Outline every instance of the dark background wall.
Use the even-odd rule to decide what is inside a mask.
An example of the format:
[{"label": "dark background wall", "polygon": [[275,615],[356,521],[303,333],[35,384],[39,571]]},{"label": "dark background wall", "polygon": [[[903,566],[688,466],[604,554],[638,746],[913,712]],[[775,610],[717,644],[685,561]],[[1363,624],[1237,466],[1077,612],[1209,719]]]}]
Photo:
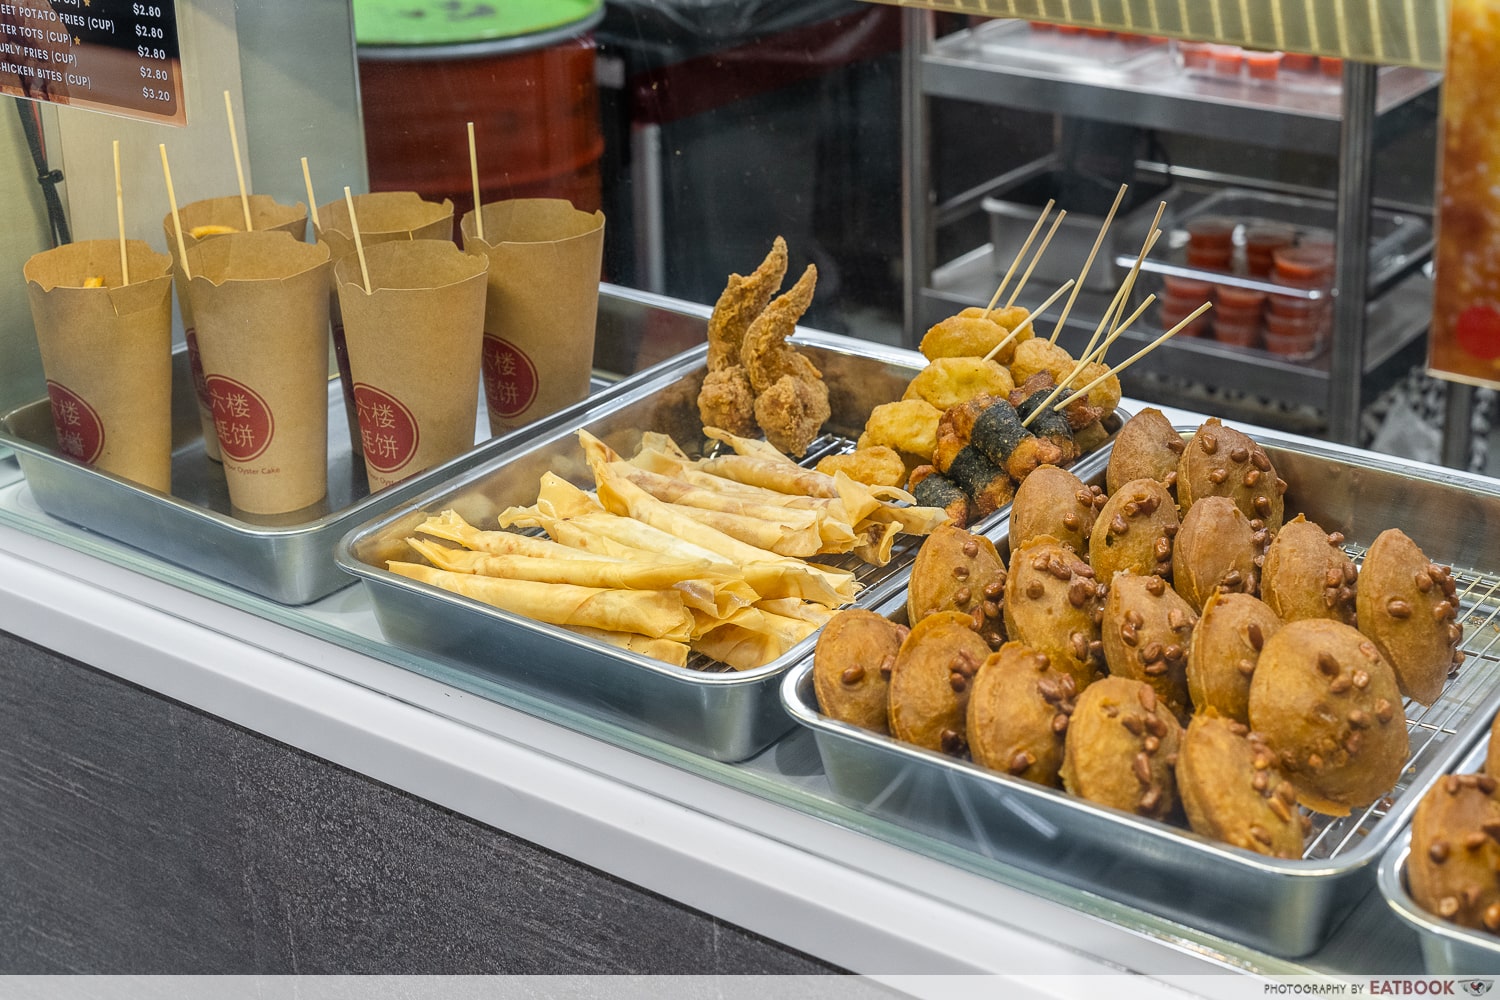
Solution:
[{"label": "dark background wall", "polygon": [[337,973],[510,974],[804,974],[836,971],[806,956],[411,796],[0,633],[0,974],[333,974]]}]

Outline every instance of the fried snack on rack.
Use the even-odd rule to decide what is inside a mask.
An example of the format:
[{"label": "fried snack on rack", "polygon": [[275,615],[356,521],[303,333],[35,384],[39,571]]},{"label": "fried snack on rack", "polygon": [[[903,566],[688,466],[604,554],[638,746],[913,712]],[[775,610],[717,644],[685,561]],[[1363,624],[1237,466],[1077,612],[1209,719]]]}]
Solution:
[{"label": "fried snack on rack", "polygon": [[1098,510],[1104,506],[1106,498],[1098,486],[1086,486],[1070,471],[1051,465],[1043,465],[1034,470],[1017,488],[1010,516],[1010,543],[1017,548],[1039,535],[1051,535],[1081,554],[1086,553]]},{"label": "fried snack on rack", "polygon": [[1099,512],[1090,538],[1089,561],[1101,580],[1108,583],[1115,573],[1128,570],[1142,576],[1158,575],[1165,578],[1171,574],[1173,541],[1180,527],[1177,509],[1165,487],[1155,480],[1140,479],[1126,484],[1109,498]]},{"label": "fried snack on rack", "polygon": [[938,425],[944,412],[923,399],[908,399],[879,405],[873,408],[857,441],[858,448],[886,445],[905,455],[915,456],[925,462],[931,462],[935,451]]},{"label": "fried snack on rack", "polygon": [[787,454],[801,457],[806,453],[809,445],[818,437],[822,427],[831,415],[828,388],[821,379],[784,375],[754,398],[754,419],[765,434],[768,441]]},{"label": "fried snack on rack", "polygon": [[1407,861],[1407,883],[1414,902],[1430,913],[1459,925],[1500,935],[1500,880],[1495,876],[1500,867],[1500,799],[1495,778],[1486,774],[1450,774],[1442,776],[1424,793],[1413,815],[1410,852]]},{"label": "fried snack on rack", "polygon": [[1186,671],[1187,656],[1198,614],[1159,576],[1141,576],[1125,571],[1110,580],[1100,633],[1110,674],[1132,677],[1150,684],[1166,706],[1181,722],[1186,723],[1191,711]]},{"label": "fried snack on rack", "polygon": [[[919,345],[919,350],[929,361],[950,357],[985,357],[1010,334],[1009,329],[983,316],[967,316],[960,314],[942,320],[928,329]],[[1003,364],[1008,362],[1011,345],[1007,345],[995,356]]]},{"label": "fried snack on rack", "polygon": [[1075,706],[1077,690],[1073,677],[1053,669],[1045,655],[1018,642],[1007,642],[981,665],[971,690],[967,713],[967,735],[973,760],[984,767],[1047,786],[1061,787],[1060,770],[1064,754],[1066,729]]},{"label": "fried snack on rack", "polygon": [[1356,602],[1359,627],[1377,646],[1391,663],[1403,694],[1427,706],[1439,697],[1444,684],[1465,658],[1458,647],[1464,632],[1459,620],[1459,601],[1452,569],[1431,563],[1412,539],[1395,527],[1382,532],[1369,547],[1360,570]]},{"label": "fried snack on rack", "polygon": [[1249,721],[1248,701],[1251,682],[1264,642],[1282,626],[1282,621],[1259,599],[1245,593],[1216,593],[1208,597],[1194,631],[1188,654],[1187,675],[1190,697],[1196,711],[1213,709],[1223,716],[1245,724]]},{"label": "fried snack on rack", "polygon": [[1110,676],[1091,684],[1078,695],[1076,706],[1068,724],[1061,776],[1065,790],[1091,801],[1155,819],[1165,819],[1178,803],[1174,770],[1182,733],[1180,724],[1148,684],[1126,677]]},{"label": "fried snack on rack", "polygon": [[1185,447],[1185,442],[1160,410],[1146,406],[1134,414],[1116,434],[1106,473],[1106,491],[1112,494],[1126,483],[1139,478],[1155,479],[1170,489],[1175,486],[1179,459]]},{"label": "fried snack on rack", "polygon": [[816,471],[831,476],[841,471],[856,481],[870,485],[900,487],[906,482],[907,474],[905,464],[896,450],[884,445],[876,445],[849,452],[830,455],[819,460],[815,466]]},{"label": "fried snack on rack", "polygon": [[1274,753],[1259,734],[1252,733],[1244,724],[1208,712],[1195,715],[1183,734],[1176,771],[1177,786],[1190,827],[1199,834],[1248,850],[1275,857],[1301,858],[1309,818],[1295,811],[1296,791],[1277,766]]},{"label": "fried snack on rack", "polygon": [[919,466],[913,470],[908,484],[917,503],[941,509],[947,514],[952,523],[959,527],[967,527],[975,518],[971,515],[969,498],[960,486],[929,464]]},{"label": "fried snack on rack", "polygon": [[938,526],[922,543],[912,565],[907,597],[907,616],[909,621],[917,621],[938,611],[957,611],[971,616],[971,626],[994,650],[1004,639],[1002,608],[1006,578],[1005,563],[991,540],[950,523]]},{"label": "fried snack on rack", "polygon": [[1106,668],[1099,628],[1107,589],[1099,584],[1091,567],[1070,548],[1051,536],[1040,536],[1011,551],[1002,613],[1008,637],[1047,655],[1053,667],[1072,676],[1080,691],[1101,676]]},{"label": "fried snack on rack", "polygon": [[1299,514],[1277,533],[1266,552],[1262,568],[1261,597],[1276,614],[1285,620],[1325,618],[1353,625],[1356,619],[1356,589],[1358,578],[1356,566],[1342,548],[1344,537],[1340,532],[1329,532]]},{"label": "fried snack on rack", "polygon": [[753,434],[757,431],[753,410],[755,393],[741,361],[741,350],[746,333],[780,287],[787,268],[788,255],[785,240],[778,236],[767,256],[750,276],[731,274],[708,321],[707,373],[698,400],[702,424],[722,427],[740,434]]},{"label": "fried snack on rack", "polygon": [[1184,512],[1200,497],[1214,495],[1229,496],[1252,522],[1259,521],[1274,536],[1282,527],[1286,483],[1279,478],[1264,448],[1242,432],[1224,425],[1218,418],[1209,418],[1199,427],[1181,453],[1175,486],[1178,504]]},{"label": "fried snack on rack", "polygon": [[[1034,435],[1051,443],[1062,456],[1056,464],[1066,464],[1075,460],[1082,452],[1074,435],[1070,415],[1054,409],[1055,401],[1047,401],[1053,390],[1049,387],[1029,391],[1032,383],[1028,382],[1013,392],[1010,400],[1020,418]],[[1097,422],[1097,411],[1084,403],[1082,409],[1076,404],[1069,409],[1076,412],[1087,409],[1084,424]]]},{"label": "fried snack on rack", "polygon": [[1015,387],[1009,371],[999,362],[978,357],[946,357],[933,360],[909,383],[903,394],[902,399],[923,399],[942,410],[963,403],[978,395],[992,395],[1005,399]]},{"label": "fried snack on rack", "polygon": [[1207,497],[1196,503],[1183,515],[1178,533],[1173,540],[1172,577],[1174,589],[1198,611],[1213,593],[1240,592],[1254,595],[1259,593],[1259,571],[1268,541],[1265,529],[1255,529],[1233,501],[1224,497]]},{"label": "fried snack on rack", "polygon": [[957,757],[967,753],[966,725],[969,684],[991,650],[982,638],[971,629],[968,616],[958,612],[938,612],[915,623],[901,645],[891,671],[889,683],[889,710],[891,734],[900,740]]},{"label": "fried snack on rack", "polygon": [[809,265],[792,289],[772,300],[751,323],[744,336],[740,357],[755,395],[753,407],[755,421],[771,443],[785,453],[801,456],[831,414],[827,387],[814,363],[786,342],[810,304],[816,284],[816,266]]},{"label": "fried snack on rack", "polygon": [[993,464],[1001,468],[1016,482],[1022,482],[1030,472],[1041,465],[1057,465],[1064,461],[1064,455],[1052,442],[1038,437],[1022,426],[1015,410],[1007,401],[994,396],[982,395],[943,412],[936,430],[933,464],[945,473],[961,450],[971,445]]},{"label": "fried snack on rack", "polygon": [[1407,763],[1409,744],[1402,702],[1393,669],[1370,640],[1349,625],[1321,618],[1289,622],[1266,640],[1254,672],[1249,695],[1249,725],[1277,749],[1284,771],[1297,789],[1299,801],[1312,810],[1332,815],[1346,815],[1353,809],[1366,807],[1391,791]]},{"label": "fried snack on rack", "polygon": [[889,732],[888,682],[897,654],[910,629],[869,610],[855,608],[838,611],[825,625],[815,645],[813,675],[815,692],[820,709],[831,718],[884,734]]}]

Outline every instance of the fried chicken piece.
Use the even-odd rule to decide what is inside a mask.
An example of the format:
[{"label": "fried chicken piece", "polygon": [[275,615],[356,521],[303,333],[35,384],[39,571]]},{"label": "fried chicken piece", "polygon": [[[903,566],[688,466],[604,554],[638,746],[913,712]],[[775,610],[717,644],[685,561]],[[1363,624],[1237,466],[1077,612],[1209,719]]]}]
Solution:
[{"label": "fried chicken piece", "polygon": [[754,413],[754,394],[744,368],[739,363],[716,369],[710,369],[704,379],[697,401],[702,426],[722,428],[738,436],[747,437],[755,435],[758,430]]},{"label": "fried chicken piece", "polygon": [[811,303],[817,280],[816,265],[809,264],[795,285],[785,293],[772,300],[752,323],[745,334],[740,356],[756,394],[765,392],[782,377],[787,375],[811,381],[821,380],[821,374],[809,359],[787,344],[787,338],[794,332],[796,325]]},{"label": "fried chicken piece", "polygon": [[831,415],[827,385],[819,378],[806,378],[786,373],[755,397],[754,416],[769,443],[784,453],[799,457],[806,453],[808,445],[817,438],[822,425]]},{"label": "fried chicken piece", "polygon": [[788,265],[788,251],[784,239],[779,236],[774,240],[772,249],[750,276],[731,274],[725,288],[715,305],[708,324],[708,366],[711,371],[740,364],[740,356],[745,335],[754,321],[765,309],[781,285]]}]

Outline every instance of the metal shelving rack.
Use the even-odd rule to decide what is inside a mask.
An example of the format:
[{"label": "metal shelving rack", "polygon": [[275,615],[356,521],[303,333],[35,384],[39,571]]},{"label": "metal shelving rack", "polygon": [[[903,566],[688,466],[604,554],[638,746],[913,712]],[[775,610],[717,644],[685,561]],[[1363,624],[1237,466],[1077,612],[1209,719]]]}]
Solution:
[{"label": "metal shelving rack", "polygon": [[[969,191],[943,206],[933,202],[928,137],[928,100],[950,98],[1237,141],[1291,151],[1337,156],[1337,288],[1369,289],[1368,294],[1338,296],[1330,351],[1316,363],[1291,363],[1207,341],[1173,343],[1147,359],[1150,370],[1220,386],[1230,371],[1231,388],[1285,403],[1316,403],[1325,416],[1328,438],[1357,444],[1364,378],[1425,332],[1431,283],[1408,271],[1394,287],[1370,288],[1367,247],[1372,199],[1371,157],[1380,144],[1404,131],[1416,97],[1435,88],[1443,51],[1447,4],[1404,4],[1381,0],[1314,5],[1300,0],[1215,0],[1211,3],[1132,0],[899,0],[905,11],[903,113],[906,234],[906,330],[914,339],[929,323],[988,296],[982,285],[993,280],[978,250],[954,261],[936,262],[934,228],[977,206],[984,191]],[[1346,58],[1338,94],[1275,93],[1264,87],[1198,81],[1184,74],[1138,80],[1071,78],[983,58],[963,32],[934,39],[932,11],[1025,18],[1232,43],[1314,52]],[[1075,309],[1067,338],[1098,321]],[[1366,62],[1378,56],[1393,69]]]}]

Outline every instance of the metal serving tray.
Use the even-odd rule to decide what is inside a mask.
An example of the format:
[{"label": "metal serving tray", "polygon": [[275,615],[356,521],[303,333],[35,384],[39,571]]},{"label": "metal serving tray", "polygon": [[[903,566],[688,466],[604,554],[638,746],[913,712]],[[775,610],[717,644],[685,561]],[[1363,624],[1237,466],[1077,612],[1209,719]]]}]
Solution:
[{"label": "metal serving tray", "polygon": [[[811,636],[775,662],[748,671],[730,672],[705,657],[695,657],[685,669],[607,646],[389,572],[385,561],[409,554],[405,540],[425,517],[451,507],[475,525],[492,526],[503,508],[534,503],[540,476],[550,470],[587,489],[594,486],[575,433],[584,428],[626,455],[636,452],[642,431],[664,431],[689,451],[703,444],[696,400],[706,369],[706,346],[701,346],[660,367],[651,378],[632,380],[631,390],[596,405],[566,424],[555,424],[506,453],[490,459],[350,533],[334,552],[340,568],[366,581],[380,626],[390,642],[529,690],[649,736],[724,761],[745,760],[793,728],[780,703],[778,687],[785,670],[813,648]],[[907,384],[927,363],[923,355],[837,335],[803,331],[794,342],[817,365],[829,387],[832,416],[805,462],[851,445],[874,406],[899,399]],[[857,603],[864,607],[901,588],[921,539],[903,536],[886,567],[870,567],[851,555],[818,559],[854,571],[863,587]],[[1079,461],[1103,463],[1102,450]],[[1004,515],[998,511],[986,523],[997,523]]]},{"label": "metal serving tray", "polygon": [[[1500,525],[1500,488],[1487,480],[1337,446],[1256,432],[1289,488],[1287,509],[1345,534],[1355,562],[1382,529],[1398,526],[1416,539],[1430,559],[1454,566],[1463,600],[1468,660],[1433,706],[1406,705],[1413,757],[1393,793],[1365,811],[1340,819],[1316,816],[1302,860],[1270,859],[1198,836],[1185,828],[1148,820],[831,720],[817,710],[810,655],[786,674],[782,700],[797,722],[813,731],[832,789],[841,799],[968,850],[1045,872],[1066,883],[1279,956],[1296,957],[1316,951],[1344,915],[1375,886],[1374,870],[1428,783],[1447,771],[1500,706],[1500,669],[1490,626],[1500,582],[1492,567],[1463,569],[1496,550]],[[900,593],[876,609],[893,617],[905,616]],[[1008,542],[1008,521],[988,534],[1001,546]]]},{"label": "metal serving tray", "polygon": [[[36,502],[45,512],[202,574],[286,605],[312,602],[350,583],[331,558],[335,542],[354,525],[404,502],[424,489],[499,450],[531,428],[487,441],[487,430],[475,430],[481,444],[469,453],[371,496],[362,463],[353,455],[340,379],[328,381],[328,494],[318,505],[287,515],[256,517],[232,510],[222,466],[206,458],[186,351],[180,347],[174,355],[172,414],[173,422],[172,492],[171,496],[73,460],[57,449],[49,402],[45,397],[19,407],[0,418],[0,444],[12,447]],[[546,421],[570,419],[571,410],[548,417]]]},{"label": "metal serving tray", "polygon": [[[1408,823],[1400,836],[1385,853],[1378,868],[1378,883],[1381,894],[1396,916],[1417,935],[1426,971],[1430,973],[1455,975],[1500,974],[1500,937],[1453,924],[1418,906],[1408,893],[1406,886],[1406,868],[1410,847],[1411,829]],[[1451,770],[1461,774],[1482,771],[1490,740],[1485,735]]]}]

